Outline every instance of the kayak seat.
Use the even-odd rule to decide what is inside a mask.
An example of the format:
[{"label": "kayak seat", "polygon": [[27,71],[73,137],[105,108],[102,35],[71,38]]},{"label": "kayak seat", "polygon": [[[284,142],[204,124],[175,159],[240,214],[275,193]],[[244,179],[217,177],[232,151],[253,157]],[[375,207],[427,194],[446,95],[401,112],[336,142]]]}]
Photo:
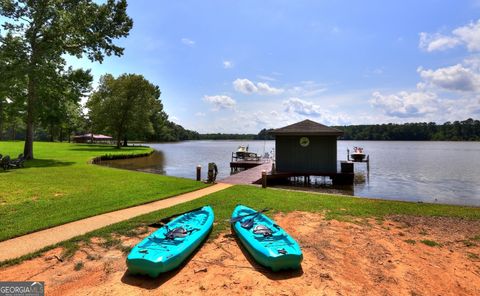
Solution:
[{"label": "kayak seat", "polygon": [[177,228],[171,229],[172,230],[167,229],[167,233],[165,235],[166,239],[168,239],[172,240],[176,238],[183,238],[187,236],[188,235],[188,231],[185,228],[181,227],[175,227]]},{"label": "kayak seat", "polygon": [[258,224],[253,230],[253,233],[256,234],[260,234],[264,236],[264,237],[268,237],[272,236],[273,231],[269,228],[266,226],[262,224]]}]

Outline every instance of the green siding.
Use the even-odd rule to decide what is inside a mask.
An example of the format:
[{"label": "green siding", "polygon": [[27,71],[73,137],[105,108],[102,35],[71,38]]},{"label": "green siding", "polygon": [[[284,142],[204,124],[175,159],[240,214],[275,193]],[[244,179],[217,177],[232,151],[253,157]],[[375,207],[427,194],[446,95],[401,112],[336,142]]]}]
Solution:
[{"label": "green siding", "polygon": [[307,136],[311,142],[307,147],[303,147],[299,144],[301,136],[276,136],[276,170],[279,172],[306,173],[333,173],[337,172],[337,136]]}]

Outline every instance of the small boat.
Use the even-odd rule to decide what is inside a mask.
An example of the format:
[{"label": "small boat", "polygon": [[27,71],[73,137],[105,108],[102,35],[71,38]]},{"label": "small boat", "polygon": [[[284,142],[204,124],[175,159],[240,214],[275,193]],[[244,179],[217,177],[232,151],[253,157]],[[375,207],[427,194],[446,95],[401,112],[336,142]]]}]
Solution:
[{"label": "small boat", "polygon": [[156,277],[160,274],[174,269],[181,265],[200,245],[207,237],[213,226],[214,216],[213,209],[209,206],[205,206],[201,208],[181,215],[164,226],[151,234],[135,246],[129,254],[127,258],[127,263],[128,269],[131,274],[141,274]]},{"label": "small boat", "polygon": [[239,220],[232,223],[232,228],[245,248],[259,264],[270,268],[274,271],[289,269],[296,269],[300,268],[303,257],[301,249],[297,242],[285,231],[277,224],[262,213],[243,205],[237,205],[232,214],[232,220]]},{"label": "small boat", "polygon": [[366,156],[364,152],[362,147],[354,147],[353,152],[351,155],[353,161],[356,162],[360,162],[364,160]]},{"label": "small boat", "polygon": [[256,154],[258,153],[250,152],[249,151],[249,147],[247,146],[239,146],[236,152],[235,153],[235,157],[233,157],[237,159],[248,160],[258,160],[260,157]]}]

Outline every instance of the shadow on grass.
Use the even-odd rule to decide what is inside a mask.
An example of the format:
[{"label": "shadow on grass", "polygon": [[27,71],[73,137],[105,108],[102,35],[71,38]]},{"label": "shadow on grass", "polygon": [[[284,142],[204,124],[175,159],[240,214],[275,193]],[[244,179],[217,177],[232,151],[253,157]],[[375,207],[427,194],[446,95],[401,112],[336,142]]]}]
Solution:
[{"label": "shadow on grass", "polygon": [[141,149],[147,150],[150,148],[146,146],[134,146],[122,147],[119,149],[115,147],[117,146],[106,144],[78,144],[68,150],[75,151],[79,151],[100,152],[112,152],[127,151],[127,152],[131,150],[143,150]]},{"label": "shadow on grass", "polygon": [[75,164],[75,162],[70,162],[60,161],[52,159],[35,159],[33,160],[29,160],[24,163],[24,167],[20,167],[10,168],[4,171],[1,167],[0,169],[0,173],[6,173],[24,169],[29,168],[53,167],[60,167],[69,166]]},{"label": "shadow on grass", "polygon": [[[30,160],[25,162],[25,168],[36,167],[34,168],[43,167],[58,167],[69,166],[75,164],[75,162],[57,161],[59,160],[51,159],[33,159],[35,160]],[[21,169],[23,168],[18,168]]]},{"label": "shadow on grass", "polygon": [[205,243],[208,239],[211,234],[211,230],[210,232],[202,242],[199,247],[195,249],[181,265],[173,270],[163,273],[161,273],[158,277],[154,278],[144,275],[131,275],[127,269],[121,279],[122,283],[150,290],[156,289],[171,279],[181,271],[191,260],[195,256]]},{"label": "shadow on grass", "polygon": [[230,236],[234,238],[237,244],[246,258],[255,270],[261,273],[268,278],[272,280],[281,280],[299,277],[303,275],[303,270],[301,266],[299,269],[293,270],[283,270],[274,272],[270,269],[259,264],[256,261],[248,251],[247,251],[234,231],[232,227]]},{"label": "shadow on grass", "polygon": [[89,151],[96,152],[101,151],[99,152],[106,151],[118,151],[120,150],[115,147],[116,146],[104,144],[106,145],[98,144],[77,144],[73,147],[68,149],[68,150],[75,151]]}]

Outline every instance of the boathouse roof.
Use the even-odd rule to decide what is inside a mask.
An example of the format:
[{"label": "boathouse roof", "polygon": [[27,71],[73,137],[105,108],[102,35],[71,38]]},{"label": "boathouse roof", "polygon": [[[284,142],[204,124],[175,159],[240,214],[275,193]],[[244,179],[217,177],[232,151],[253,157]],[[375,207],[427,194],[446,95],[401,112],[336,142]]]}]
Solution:
[{"label": "boathouse roof", "polygon": [[327,126],[307,119],[306,120],[271,131],[271,134],[276,135],[310,135],[331,136],[341,136],[344,132],[340,130],[333,128]]}]

